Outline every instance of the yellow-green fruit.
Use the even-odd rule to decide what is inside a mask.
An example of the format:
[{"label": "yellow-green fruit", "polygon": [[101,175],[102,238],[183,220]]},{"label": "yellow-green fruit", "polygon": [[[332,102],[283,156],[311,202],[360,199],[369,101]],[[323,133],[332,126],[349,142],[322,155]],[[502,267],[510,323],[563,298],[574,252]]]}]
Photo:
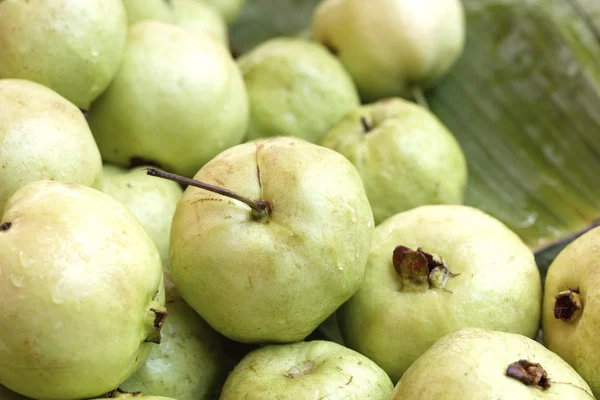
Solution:
[{"label": "yellow-green fruit", "polygon": [[222,16],[228,24],[231,24],[237,20],[247,0],[201,0],[205,3],[210,5],[216,9]]},{"label": "yellow-green fruit", "polygon": [[244,77],[250,100],[251,113],[247,136],[248,141],[263,137],[284,136],[292,136],[301,138],[313,143],[319,143],[331,127],[343,116],[359,106],[358,94],[352,80],[339,61],[334,57],[320,44],[304,39],[283,37],[269,40],[241,57],[237,62]]},{"label": "yellow-green fruit", "polygon": [[89,120],[91,128],[105,162],[128,166],[140,159],[161,165],[165,170],[191,177],[207,162],[222,151],[241,142],[246,131],[248,120],[248,99],[240,71],[225,47],[206,36],[200,37],[199,33],[192,35],[179,27],[155,21],[142,21],[130,28],[124,60],[118,73],[108,89],[92,106],[89,113]]},{"label": "yellow-green fruit", "polygon": [[183,192],[180,186],[174,182],[149,176],[145,172],[146,167],[140,167],[128,170],[112,165],[103,165],[104,179],[103,191],[110,195],[129,208],[142,224],[147,233],[151,236],[158,249],[164,267],[168,267],[169,249],[169,237],[172,218],[177,204]]},{"label": "yellow-green fruit", "polygon": [[466,328],[449,334],[438,341],[411,366],[398,383],[390,400],[412,400],[435,399],[454,400],[474,399],[564,400],[589,400],[594,398],[588,385],[564,360],[534,340],[521,335],[474,328]]},{"label": "yellow-green fruit", "polygon": [[410,96],[414,87],[431,87],[446,74],[462,52],[465,40],[465,19],[463,7],[460,0],[324,0],[315,11],[312,23],[313,38],[329,47],[333,53],[337,55],[352,76],[364,101],[370,102],[392,96]]},{"label": "yellow-green fruit", "polygon": [[5,0],[0,2],[0,78],[19,78],[38,82],[54,90],[82,109],[87,109],[92,101],[98,97],[107,87],[114,76],[122,60],[127,30],[127,22],[126,13],[121,0],[39,0],[33,1]]},{"label": "yellow-green fruit", "polygon": [[170,278],[170,274],[165,270],[165,288],[168,313],[168,317],[163,326],[161,344],[153,348],[149,357],[137,373],[119,387],[130,392],[139,392],[171,397],[180,400],[212,400],[217,398],[228,373],[235,365],[235,361],[225,354],[226,339],[211,328],[180,296]]},{"label": "yellow-green fruit", "polygon": [[85,119],[80,110],[70,102],[46,87],[30,81],[15,79],[2,79],[0,86],[0,214],[9,197],[18,189],[28,183],[39,180],[61,180],[101,189],[102,185],[102,165],[100,153]]},{"label": "yellow-green fruit", "polygon": [[353,163],[362,177],[373,212],[376,224],[400,212],[424,205],[441,204],[462,204],[467,181],[467,165],[465,157],[459,144],[450,132],[437,117],[428,110],[414,103],[397,98],[392,98],[364,106],[348,114],[331,129],[321,144],[341,153]]},{"label": "yellow-green fruit", "polygon": [[542,299],[540,275],[532,252],[517,235],[496,219],[474,208],[458,205],[435,205],[420,207],[395,215],[384,222],[375,229],[364,281],[356,294],[342,306],[338,314],[341,331],[347,345],[373,360],[389,374],[393,381],[397,381],[411,364],[442,336],[460,328],[477,327],[522,334],[534,338],[538,332]]},{"label": "yellow-green fruit", "polygon": [[134,373],[146,359],[153,342],[158,342],[164,313],[164,292],[160,257],[153,242],[134,215],[125,207],[109,196],[92,188],[65,182],[36,181],[21,188],[10,198],[0,219],[0,310],[0,384],[30,398],[63,400],[95,397],[112,390]]},{"label": "yellow-green fruit", "polygon": [[558,255],[549,268],[545,283],[543,310],[543,336],[545,345],[564,359],[587,381],[596,396],[600,396],[600,338],[598,334],[600,327],[600,228],[595,228],[572,242]]},{"label": "yellow-green fruit", "polygon": [[280,400],[315,399],[340,400],[388,400],[394,385],[384,371],[372,361],[360,354],[334,342],[314,341],[280,345],[268,345],[251,352],[234,368],[224,385],[220,400],[236,400],[240,399],[253,400],[275,399]]},{"label": "yellow-green fruit", "polygon": [[172,224],[170,250],[170,271],[180,294],[213,328],[231,339],[245,343],[292,342],[304,339],[356,291],[362,281],[374,224],[371,210],[358,173],[351,163],[338,153],[296,138],[280,137],[239,145],[225,151],[205,165],[195,176],[197,180],[231,190],[241,195],[270,204],[267,210],[257,213],[244,203],[201,189],[188,187],[177,207]]},{"label": "yellow-green fruit", "polygon": [[143,20],[154,20],[180,26],[190,33],[199,32],[209,35],[224,45],[228,46],[228,28],[226,23],[218,12],[211,7],[197,0],[123,0],[127,13],[129,25],[131,26]]}]

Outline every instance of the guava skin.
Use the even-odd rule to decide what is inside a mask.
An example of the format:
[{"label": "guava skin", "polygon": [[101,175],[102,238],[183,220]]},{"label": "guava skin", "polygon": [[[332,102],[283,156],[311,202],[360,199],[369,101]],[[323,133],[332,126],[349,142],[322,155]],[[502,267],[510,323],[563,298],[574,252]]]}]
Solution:
[{"label": "guava skin", "polygon": [[[560,356],[574,368],[586,381],[590,386],[596,397],[600,397],[600,362],[598,350],[600,346],[600,339],[597,333],[600,328],[600,269],[600,248],[598,244],[600,237],[600,229],[596,228],[581,236],[568,245],[555,259],[549,268],[545,283],[545,287],[542,319],[545,345]],[[559,293],[570,290],[578,290],[578,296],[582,303],[580,314],[573,317],[572,321],[568,322],[555,317],[556,297]]]},{"label": "guava skin", "polygon": [[463,51],[466,27],[464,10],[460,0],[371,0],[367,2],[360,0],[324,0],[315,10],[312,23],[312,32],[314,39],[326,45],[339,58],[355,81],[364,102],[372,102],[383,98],[395,96],[410,97],[414,88],[427,88],[436,84],[450,69]]},{"label": "guava skin", "polygon": [[[362,107],[348,114],[330,130],[321,145],[338,151],[353,163],[362,177],[377,225],[395,214],[423,205],[442,204],[462,204],[464,197],[468,175],[466,159],[459,144],[452,134],[435,115],[428,110],[414,103],[397,98],[392,98]],[[367,124],[368,133],[361,119]]]},{"label": "guava skin", "polygon": [[241,12],[247,0],[201,0],[205,3],[211,6],[219,12],[228,24],[232,24],[238,19]]},{"label": "guava skin", "polygon": [[330,128],[349,112],[359,107],[360,102],[357,90],[351,78],[340,62],[321,45],[305,39],[281,37],[266,41],[236,60],[244,77],[250,101],[250,120],[247,135],[248,141],[264,137],[283,136],[294,136],[318,144]]},{"label": "guava skin", "polygon": [[220,400],[235,400],[239,399],[256,400],[272,399],[285,400],[315,399],[350,400],[370,399],[375,400],[388,400],[394,386],[389,377],[372,361],[358,353],[333,342],[321,341],[312,341],[281,345],[268,345],[252,352],[242,359],[229,376],[223,388]]},{"label": "guava skin", "polygon": [[28,183],[38,180],[61,180],[101,189],[102,185],[102,163],[99,151],[91,132],[83,115],[77,107],[50,89],[37,83],[18,79],[1,79],[0,84],[0,159],[0,213],[8,199],[16,190]]},{"label": "guava skin", "polygon": [[176,205],[182,196],[183,191],[177,183],[148,176],[145,172],[146,167],[139,167],[129,170],[107,164],[103,166],[103,191],[111,196],[129,208],[142,224],[147,233],[151,236],[160,254],[163,267],[167,268],[169,260],[169,243],[171,223]]},{"label": "guava skin", "polygon": [[191,33],[198,31],[209,35],[224,45],[228,46],[228,28],[226,23],[218,12],[211,7],[197,0],[123,0],[127,13],[129,26],[133,26],[137,22],[150,19],[179,26]]},{"label": "guava skin", "polygon": [[[410,400],[433,399],[455,400],[474,399],[505,399],[540,400],[546,399],[563,400],[588,400],[594,398],[588,385],[566,362],[536,341],[521,335],[474,328],[466,328],[449,334],[438,341],[411,366],[397,384],[393,394],[389,400]],[[540,364],[547,373],[551,386],[545,390],[527,385],[506,375],[508,366],[523,359]]]},{"label": "guava skin", "polygon": [[0,78],[18,78],[37,82],[54,90],[80,108],[87,110],[90,104],[107,88],[122,61],[127,31],[127,19],[125,10],[120,0],[37,0],[33,2],[17,0],[5,0],[0,2]]},{"label": "guava skin", "polygon": [[207,162],[222,151],[241,142],[245,134],[248,122],[248,100],[242,77],[237,66],[225,47],[206,36],[200,38],[200,33],[191,34],[178,27],[155,21],[142,21],[130,28],[124,60],[119,71],[108,89],[92,106],[89,112],[89,124],[105,162],[129,167],[133,160],[140,158],[149,163],[157,164],[168,171],[191,177]]},{"label": "guava skin", "polygon": [[164,307],[163,277],[159,254],[152,240],[132,213],[124,206],[100,191],[76,184],[51,181],[37,181],[20,188],[7,202],[0,223],[0,263],[2,270],[0,277],[0,358],[0,384],[30,398],[63,400],[95,397],[111,391],[135,372],[146,358],[152,345],[148,340],[157,340],[157,315]]},{"label": "guava skin", "polygon": [[144,365],[130,378],[119,387],[130,392],[139,392],[171,397],[180,400],[211,400],[216,399],[228,374],[235,365],[235,361],[225,354],[225,346],[229,343],[198,316],[198,314],[180,297],[166,270],[165,275],[165,288],[168,312],[168,317],[163,325],[161,345],[154,347]]},{"label": "guava skin", "polygon": [[371,210],[358,173],[351,163],[338,153],[296,138],[280,137],[242,144],[225,151],[203,167],[194,179],[225,188],[250,198],[269,202],[272,211],[267,218],[259,218],[246,204],[200,189],[188,187],[177,207],[172,223],[170,249],[170,271],[181,295],[214,329],[233,340],[244,343],[295,342],[305,338],[355,292],[362,281],[374,224]]},{"label": "guava skin", "polygon": [[[496,219],[474,208],[458,205],[436,205],[419,207],[391,217],[375,229],[364,280],[359,291],[338,311],[339,325],[346,345],[370,358],[386,371],[395,382],[399,379],[407,368],[437,340],[448,333],[461,328],[478,327],[521,334],[533,338],[538,332],[542,299],[540,275],[532,252],[517,235]],[[404,246],[414,250],[421,248],[426,252],[442,257],[449,271],[456,276],[449,277],[444,288],[429,288],[424,291],[410,291],[395,269],[393,258],[396,246]]]}]

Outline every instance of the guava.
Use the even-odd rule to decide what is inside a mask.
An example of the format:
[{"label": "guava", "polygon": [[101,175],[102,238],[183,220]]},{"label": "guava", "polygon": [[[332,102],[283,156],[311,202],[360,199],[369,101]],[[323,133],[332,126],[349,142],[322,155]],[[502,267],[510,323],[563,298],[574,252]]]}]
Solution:
[{"label": "guava", "polygon": [[372,361],[360,354],[334,342],[318,341],[300,342],[291,344],[268,345],[250,353],[236,366],[227,379],[223,388],[220,400],[236,400],[240,399],[253,400],[275,399],[282,400],[313,399],[350,400],[388,400],[394,386],[385,372]]},{"label": "guava", "polygon": [[131,26],[138,22],[145,20],[154,20],[180,26],[190,33],[201,32],[210,36],[227,47],[229,43],[228,38],[228,28],[226,23],[218,12],[212,7],[197,0],[123,0],[127,13],[129,25]]},{"label": "guava", "polygon": [[419,207],[396,215],[386,220],[375,229],[364,281],[358,291],[338,312],[340,328],[346,345],[372,359],[396,381],[415,360],[444,335],[460,328],[477,327],[521,334],[533,338],[539,329],[542,296],[540,275],[531,250],[519,237],[498,220],[472,207],[457,205],[435,205]]},{"label": "guava", "polygon": [[123,390],[170,397],[180,400],[211,400],[217,398],[227,375],[236,364],[225,351],[228,341],[209,326],[180,296],[170,278],[170,274],[165,271],[165,288],[168,311],[168,318],[163,326],[161,344],[153,348],[149,357],[139,371],[119,387]]},{"label": "guava", "polygon": [[103,168],[104,184],[102,190],[129,208],[142,224],[147,233],[151,236],[160,254],[163,266],[168,268],[169,252],[169,238],[172,218],[177,204],[182,195],[183,191],[177,183],[164,180],[158,180],[148,176],[145,172],[145,167],[139,167],[129,170],[107,164]]},{"label": "guava", "polygon": [[553,399],[558,400],[584,400],[594,399],[586,382],[561,358],[537,342],[522,335],[477,328],[465,328],[449,334],[438,341],[409,368],[397,384],[393,394],[389,400],[410,400],[433,399],[455,400],[472,399],[508,399],[531,400]]},{"label": "guava", "polygon": [[201,0],[205,3],[212,6],[221,14],[228,24],[232,24],[238,19],[243,8],[247,0]]},{"label": "guava", "polygon": [[87,109],[92,101],[98,97],[108,86],[117,71],[123,56],[127,31],[127,22],[126,13],[121,0],[39,0],[33,1],[5,0],[0,2],[0,78],[18,78],[37,82],[52,89],[82,109]]},{"label": "guava", "polygon": [[545,345],[571,365],[587,382],[596,396],[600,396],[600,337],[596,334],[600,329],[600,248],[598,244],[600,240],[600,228],[595,228],[571,242],[555,259],[549,268],[545,283],[542,319]]},{"label": "guava", "polygon": [[149,400],[180,400],[178,399],[174,399],[166,397],[156,396],[145,396],[140,392],[127,392],[121,389],[117,389],[107,394],[107,397],[100,398],[95,400],[107,399],[114,398],[131,398]]},{"label": "guava", "polygon": [[372,213],[358,173],[352,164],[337,152],[296,138],[278,137],[239,145],[225,151],[206,164],[195,176],[195,180],[234,192],[238,199],[189,185],[177,206],[172,223],[170,247],[170,272],[180,294],[213,328],[229,338],[242,343],[291,342],[302,340],[355,293],[363,279],[374,224]]},{"label": "guava", "polygon": [[463,202],[468,176],[466,159],[459,144],[452,134],[436,116],[424,107],[399,98],[389,98],[373,104],[365,105],[342,118],[328,133],[321,145],[331,148],[341,153],[353,163],[361,175],[377,224],[396,214],[422,205],[443,204],[459,204]]},{"label": "guava", "polygon": [[464,49],[466,27],[464,10],[460,0],[323,0],[314,12],[312,23],[312,32],[314,39],[326,45],[342,62],[353,78],[364,102],[372,102],[386,97],[399,96],[412,96],[412,91],[432,87],[450,70]]},{"label": "guava", "polygon": [[102,163],[99,151],[84,116],[77,107],[52,90],[42,85],[29,81],[18,79],[0,79],[0,213],[11,194],[24,185],[37,180],[55,180],[66,181],[100,189],[102,185]]},{"label": "guava", "polygon": [[238,59],[238,64],[244,77],[250,101],[250,118],[247,139],[252,140],[263,137],[282,136],[293,136],[318,144],[328,131],[340,118],[360,105],[357,91],[350,77],[340,62],[318,43],[299,38],[278,37],[264,42]]},{"label": "guava", "polygon": [[130,28],[124,61],[109,88],[92,106],[89,112],[89,123],[105,162],[125,166],[153,163],[173,172],[191,177],[207,162],[222,151],[241,142],[245,134],[248,122],[248,98],[240,71],[225,47],[206,36],[202,37],[197,33],[192,35],[181,28],[164,23],[149,20],[139,22]]},{"label": "guava", "polygon": [[0,340],[0,385],[30,398],[64,400],[94,397],[112,390],[134,373],[145,360],[153,343],[160,343],[160,329],[165,317],[163,278],[159,254],[152,240],[135,217],[125,206],[98,190],[77,184],[44,180],[30,183],[22,187],[8,200],[0,221]]}]

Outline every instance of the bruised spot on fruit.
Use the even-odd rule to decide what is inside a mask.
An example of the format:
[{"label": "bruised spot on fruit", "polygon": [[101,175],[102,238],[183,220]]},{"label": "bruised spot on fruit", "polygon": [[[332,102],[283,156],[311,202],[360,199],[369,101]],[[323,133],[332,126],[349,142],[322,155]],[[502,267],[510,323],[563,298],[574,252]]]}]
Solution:
[{"label": "bruised spot on fruit", "polygon": [[309,374],[313,372],[317,368],[317,364],[311,360],[307,360],[291,368],[284,376],[288,378],[293,379],[301,377]]},{"label": "bruised spot on fruit", "polygon": [[556,299],[554,307],[554,315],[556,319],[560,319],[565,322],[571,322],[578,318],[582,311],[583,307],[582,298],[581,298],[579,289],[571,289],[561,292],[555,296]]},{"label": "bruised spot on fruit", "polygon": [[11,222],[7,222],[1,225],[0,226],[0,231],[6,231],[10,229],[12,225],[12,223]]},{"label": "bruised spot on fruit", "polygon": [[372,129],[372,127],[364,116],[361,116],[360,120],[365,134],[370,132]]},{"label": "bruised spot on fruit", "polygon": [[393,265],[403,284],[402,291],[425,291],[429,289],[441,289],[445,290],[445,286],[449,277],[455,277],[459,275],[451,273],[447,268],[443,260],[440,256],[428,253],[419,248],[416,251],[404,246],[398,246],[394,249],[393,256]]},{"label": "bruised spot on fruit", "polygon": [[146,159],[142,157],[136,156],[130,158],[129,163],[129,167],[132,168],[143,166],[151,166],[162,169],[162,166],[158,163],[152,160]]},{"label": "bruised spot on fruit", "polygon": [[520,360],[509,365],[506,371],[506,376],[514,379],[526,385],[543,391],[547,389],[551,386],[549,377],[547,373],[539,363],[535,363],[525,360]]}]

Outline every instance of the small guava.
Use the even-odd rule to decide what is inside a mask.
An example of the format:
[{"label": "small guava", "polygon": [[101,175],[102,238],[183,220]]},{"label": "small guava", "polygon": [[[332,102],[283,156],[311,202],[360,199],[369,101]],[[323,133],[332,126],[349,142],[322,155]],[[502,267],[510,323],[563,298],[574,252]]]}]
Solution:
[{"label": "small guava", "polygon": [[34,82],[18,79],[0,79],[0,214],[9,197],[21,187],[28,183],[39,180],[53,180],[66,181],[100,189],[102,185],[102,163],[99,151],[83,114],[76,106],[49,88]]},{"label": "small guava", "polygon": [[315,10],[312,23],[312,33],[315,40],[324,44],[340,59],[353,78],[364,101],[369,102],[392,96],[412,96],[412,91],[433,86],[448,72],[464,49],[466,25],[464,9],[460,0],[324,0]]},{"label": "small guava", "polygon": [[539,328],[542,293],[540,274],[535,262],[533,253],[521,239],[498,220],[472,207],[457,205],[436,205],[419,207],[396,215],[386,220],[375,229],[364,280],[358,292],[340,308],[338,315],[340,327],[346,345],[370,358],[386,371],[394,382],[398,380],[409,366],[441,337],[459,328],[476,327],[521,334],[532,338],[537,335]]},{"label": "small guava", "polygon": [[125,206],[98,190],[77,184],[44,180],[30,183],[19,189],[8,201],[0,220],[0,310],[0,384],[22,395],[36,399],[65,400],[95,397],[114,389],[139,369],[154,343],[160,343],[160,330],[165,317],[163,277],[159,254],[152,240],[137,219]]},{"label": "small guava", "polygon": [[376,225],[396,214],[422,205],[445,204],[459,204],[463,202],[467,181],[467,162],[460,145],[452,134],[436,116],[424,107],[399,98],[389,98],[373,104],[365,105],[345,116],[330,130],[321,145],[340,152],[353,163],[361,175],[373,212]]},{"label": "small guava", "polygon": [[319,143],[328,131],[340,118],[360,105],[358,94],[352,80],[340,62],[327,51],[325,47],[315,42],[300,38],[279,37],[264,42],[238,59],[238,64],[243,75],[250,100],[250,120],[247,135],[248,141],[263,137],[288,136],[298,137],[313,143]]},{"label": "small guava", "polygon": [[393,393],[389,400],[412,400],[435,399],[453,400],[476,399],[563,400],[589,400],[594,398],[588,385],[565,361],[536,341],[521,335],[476,328],[465,328],[444,336],[412,364],[397,384]]},{"label": "small guava", "polygon": [[127,32],[127,21],[126,12],[121,0],[38,0],[34,1],[6,0],[0,2],[0,78],[18,78],[37,82],[52,89],[79,107],[87,110],[90,104],[106,89],[113,78],[122,60]]}]

